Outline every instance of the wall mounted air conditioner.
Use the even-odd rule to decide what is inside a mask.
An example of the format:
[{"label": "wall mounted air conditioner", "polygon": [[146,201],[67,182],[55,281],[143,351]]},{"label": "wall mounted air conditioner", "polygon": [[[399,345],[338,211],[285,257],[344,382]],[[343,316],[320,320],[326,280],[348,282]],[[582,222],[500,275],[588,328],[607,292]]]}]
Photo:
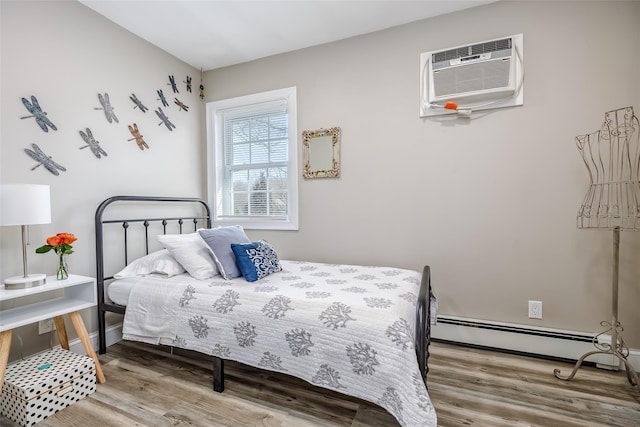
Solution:
[{"label": "wall mounted air conditioner", "polygon": [[523,56],[523,34],[514,35],[472,44],[422,53],[420,57],[420,117],[451,113],[469,115],[473,111],[519,105],[523,105],[523,85],[524,79]]}]

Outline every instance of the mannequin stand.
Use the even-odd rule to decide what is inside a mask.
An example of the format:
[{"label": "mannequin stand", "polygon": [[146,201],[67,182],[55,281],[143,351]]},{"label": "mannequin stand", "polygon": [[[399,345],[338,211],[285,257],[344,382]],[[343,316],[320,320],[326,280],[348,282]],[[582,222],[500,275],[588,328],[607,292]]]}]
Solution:
[{"label": "mannequin stand", "polygon": [[[597,354],[613,355],[619,359],[625,365],[628,382],[640,391],[640,384],[638,375],[627,360],[629,354],[629,350],[626,346],[622,338],[621,333],[623,329],[618,319],[618,289],[619,267],[619,255],[620,227],[613,228],[613,267],[612,290],[612,315],[611,322],[603,321],[599,324],[607,329],[594,337],[593,344],[597,350],[585,353],[576,363],[571,373],[567,377],[562,377],[560,369],[554,369],[554,375],[561,380],[571,380],[575,375],[585,359],[590,356]],[[602,343],[598,342],[598,338],[602,335],[611,332],[611,343]]]}]

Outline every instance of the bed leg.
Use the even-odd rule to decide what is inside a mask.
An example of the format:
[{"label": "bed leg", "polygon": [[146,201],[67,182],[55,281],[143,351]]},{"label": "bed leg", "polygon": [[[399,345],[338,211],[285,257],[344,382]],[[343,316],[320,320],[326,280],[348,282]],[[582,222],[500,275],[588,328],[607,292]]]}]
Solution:
[{"label": "bed leg", "polygon": [[213,390],[220,393],[224,392],[224,360],[218,357],[213,356]]},{"label": "bed leg", "polygon": [[98,354],[106,354],[106,313],[100,306],[98,309],[98,317],[99,345]]}]

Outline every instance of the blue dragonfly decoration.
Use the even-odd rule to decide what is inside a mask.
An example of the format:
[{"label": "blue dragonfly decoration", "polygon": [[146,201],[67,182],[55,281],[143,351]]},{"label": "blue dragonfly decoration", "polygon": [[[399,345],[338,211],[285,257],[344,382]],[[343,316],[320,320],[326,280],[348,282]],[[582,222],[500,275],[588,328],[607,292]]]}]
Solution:
[{"label": "blue dragonfly decoration", "polygon": [[37,123],[44,132],[48,132],[49,127],[53,130],[57,130],[57,128],[51,121],[47,116],[47,113],[43,111],[38,102],[37,98],[32,95],[31,98],[31,102],[23,97],[22,102],[25,107],[32,115],[20,117],[20,119],[25,119],[34,117]]},{"label": "blue dragonfly decoration", "polygon": [[42,165],[50,172],[54,175],[58,176],[60,171],[66,171],[66,168],[53,161],[51,156],[46,155],[40,148],[37,144],[33,143],[32,146],[33,150],[27,148],[23,150],[33,159],[39,163],[31,169],[33,171],[38,167]]},{"label": "blue dragonfly decoration", "polygon": [[105,116],[108,122],[111,123],[114,121],[119,124],[119,121],[115,114],[114,109],[110,104],[109,97],[108,93],[102,94],[98,93],[98,97],[100,102],[102,106],[101,108],[97,107],[94,107],[94,110],[104,110]]},{"label": "blue dragonfly decoration", "polygon": [[143,105],[141,101],[137,98],[135,94],[132,93],[130,97],[129,97],[134,104],[135,104],[133,108],[138,108],[144,113],[146,113],[148,109],[145,105]]},{"label": "blue dragonfly decoration", "polygon": [[179,91],[175,82],[175,79],[173,75],[169,75],[169,79],[170,83],[167,83],[172,86],[173,93],[179,93]]},{"label": "blue dragonfly decoration", "polygon": [[96,141],[90,129],[86,127],[86,133],[81,130],[79,132],[82,138],[87,145],[80,147],[80,149],[84,149],[89,147],[94,155],[99,159],[101,158],[101,155],[107,156],[107,153],[99,145],[99,141]]},{"label": "blue dragonfly decoration", "polygon": [[168,107],[169,105],[161,89],[157,90],[157,92],[159,98],[156,99],[161,101],[163,106]]},{"label": "blue dragonfly decoration", "polygon": [[159,106],[158,110],[155,110],[156,113],[161,120],[161,122],[157,125],[159,126],[163,124],[164,123],[167,128],[171,131],[175,128],[175,125],[169,121],[168,117],[166,115]]}]

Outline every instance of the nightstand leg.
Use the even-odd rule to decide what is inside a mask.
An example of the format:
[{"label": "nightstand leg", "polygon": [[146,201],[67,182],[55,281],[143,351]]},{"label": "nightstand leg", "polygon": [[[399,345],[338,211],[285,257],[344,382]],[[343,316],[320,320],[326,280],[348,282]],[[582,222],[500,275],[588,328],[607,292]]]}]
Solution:
[{"label": "nightstand leg", "polygon": [[57,316],[53,318],[60,343],[61,347],[66,350],[69,350],[69,345],[68,338],[65,325],[64,320],[62,316]]},{"label": "nightstand leg", "polygon": [[10,350],[12,338],[12,330],[8,330],[6,331],[0,332],[0,392],[1,394],[4,381],[4,377],[8,361]]},{"label": "nightstand leg", "polygon": [[97,379],[99,383],[107,382],[101,368],[99,360],[93,348],[85,326],[79,312],[77,311],[69,313],[69,316],[73,324],[77,334],[83,345],[88,356],[94,359],[95,363],[96,373]]}]

